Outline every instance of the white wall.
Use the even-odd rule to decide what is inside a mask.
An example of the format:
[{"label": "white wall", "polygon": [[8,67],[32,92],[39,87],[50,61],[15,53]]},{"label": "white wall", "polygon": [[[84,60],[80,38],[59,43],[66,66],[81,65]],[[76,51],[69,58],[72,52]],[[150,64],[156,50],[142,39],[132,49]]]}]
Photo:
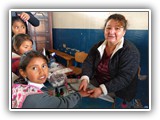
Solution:
[{"label": "white wall", "polygon": [[148,27],[148,13],[147,11],[127,12],[100,12],[102,11],[96,12],[81,12],[73,11],[69,12],[65,11],[67,12],[53,12],[53,28],[72,28],[91,29],[99,29],[103,28],[104,23],[108,16],[114,13],[119,13],[124,15],[128,21],[128,29],[146,29],[147,31]]}]

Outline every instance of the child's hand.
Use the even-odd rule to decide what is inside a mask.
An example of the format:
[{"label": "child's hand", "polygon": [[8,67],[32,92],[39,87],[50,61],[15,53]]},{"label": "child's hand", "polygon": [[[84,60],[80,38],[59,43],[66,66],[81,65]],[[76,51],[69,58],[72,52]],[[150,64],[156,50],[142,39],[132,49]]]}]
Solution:
[{"label": "child's hand", "polygon": [[82,97],[86,97],[90,95],[87,91],[80,90],[79,92]]}]

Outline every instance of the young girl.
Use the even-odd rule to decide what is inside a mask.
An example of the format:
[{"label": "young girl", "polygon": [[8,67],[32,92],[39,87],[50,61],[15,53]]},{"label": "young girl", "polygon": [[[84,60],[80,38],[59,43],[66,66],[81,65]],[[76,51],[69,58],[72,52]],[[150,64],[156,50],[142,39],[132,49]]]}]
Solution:
[{"label": "young girl", "polygon": [[24,80],[26,84],[14,84],[12,87],[12,108],[73,108],[78,102],[81,98],[81,96],[83,97],[88,96],[87,92],[83,92],[83,91],[72,93],[69,95],[65,97],[60,97],[50,96],[46,90],[44,88],[48,89],[50,87],[45,85],[45,84],[47,81],[48,76],[49,72],[47,63],[48,61],[46,57],[42,54],[36,51],[30,51],[28,52],[23,54],[21,57],[19,68],[19,72],[21,76]]},{"label": "young girl", "polygon": [[15,35],[22,33],[24,34],[28,34],[28,31],[26,22],[23,21],[20,17],[16,16],[15,16],[13,17],[12,18],[12,27],[11,25],[12,29],[11,27],[12,31],[12,37]]},{"label": "young girl", "polygon": [[32,46],[33,46],[33,42],[31,38],[28,34],[19,34],[15,36],[14,35],[13,42],[13,48],[12,52],[14,52],[20,55],[22,55],[24,53],[33,49]]},{"label": "young girl", "polygon": [[[28,34],[28,30],[26,22],[25,22],[18,16],[14,17],[12,17],[12,41],[14,37],[14,36],[18,34]],[[34,40],[33,43],[33,49],[36,50],[36,44]]]},{"label": "young girl", "polygon": [[25,34],[19,34],[15,36],[14,35],[13,42],[12,54],[13,52],[12,56],[14,54],[18,54],[20,56],[15,58],[13,56],[12,58],[12,72],[18,75],[18,69],[20,57],[22,54],[28,51],[32,50],[33,41],[31,39],[29,35]]}]

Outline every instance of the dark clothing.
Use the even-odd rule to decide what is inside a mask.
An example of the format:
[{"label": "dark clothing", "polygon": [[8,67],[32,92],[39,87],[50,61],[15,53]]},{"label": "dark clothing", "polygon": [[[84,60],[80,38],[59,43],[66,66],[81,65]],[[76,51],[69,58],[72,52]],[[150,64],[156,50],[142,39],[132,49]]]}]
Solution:
[{"label": "dark clothing", "polygon": [[95,76],[95,77],[99,84],[103,84],[105,82],[110,80],[110,77],[108,65],[110,57],[111,56],[107,56],[106,52],[104,55],[103,53],[103,56],[99,63],[97,67],[96,73],[97,73]]},{"label": "dark clothing", "polygon": [[80,94],[78,93],[72,93],[69,95],[65,97],[61,97],[49,96],[47,92],[42,93],[44,94],[39,94],[29,95],[25,100],[23,104],[22,108],[56,108],[54,109],[59,108],[73,108],[78,103],[81,98]]},{"label": "dark clothing", "polygon": [[[35,17],[34,16],[31,12],[24,12],[28,14],[29,14],[30,18],[28,21],[29,23],[35,27],[39,26],[39,24],[40,24],[38,19]],[[18,12],[12,11],[11,14],[13,16],[18,16],[16,15],[22,13],[22,11]]]},{"label": "dark clothing", "polygon": [[[110,76],[110,81],[109,79],[108,81],[106,77],[103,78],[106,79],[106,81],[102,84],[104,84],[108,92],[108,93],[115,92],[116,96],[124,99],[128,101],[132,100],[136,93],[136,81],[138,68],[140,61],[140,55],[138,50],[133,44],[126,40],[124,40],[123,47],[118,50],[110,59],[108,64],[108,68]],[[100,53],[97,48],[105,41],[102,41],[97,44],[93,46],[88,54],[88,56],[84,62],[82,68],[82,75],[86,75],[89,77],[91,84],[92,84],[97,87],[102,83],[99,83],[96,77],[97,72],[96,71],[98,65],[101,59],[100,57]]]},{"label": "dark clothing", "polygon": [[15,57],[17,58],[12,58],[12,72],[17,75],[19,75],[19,73],[18,69],[20,61],[20,57]]}]

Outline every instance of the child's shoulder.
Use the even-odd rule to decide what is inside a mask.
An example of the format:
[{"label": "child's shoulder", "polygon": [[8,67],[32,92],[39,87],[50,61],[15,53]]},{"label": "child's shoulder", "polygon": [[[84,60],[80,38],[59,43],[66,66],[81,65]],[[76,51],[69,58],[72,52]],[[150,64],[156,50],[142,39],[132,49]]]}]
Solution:
[{"label": "child's shoulder", "polygon": [[12,59],[20,58],[21,56],[17,54],[14,52],[12,52]]}]

